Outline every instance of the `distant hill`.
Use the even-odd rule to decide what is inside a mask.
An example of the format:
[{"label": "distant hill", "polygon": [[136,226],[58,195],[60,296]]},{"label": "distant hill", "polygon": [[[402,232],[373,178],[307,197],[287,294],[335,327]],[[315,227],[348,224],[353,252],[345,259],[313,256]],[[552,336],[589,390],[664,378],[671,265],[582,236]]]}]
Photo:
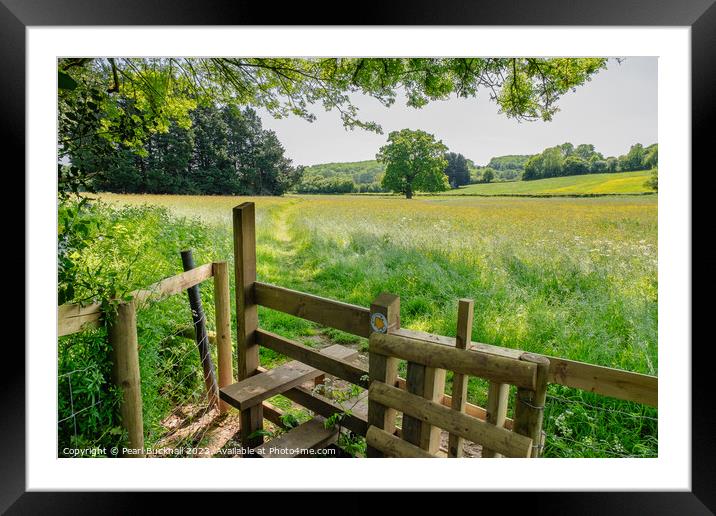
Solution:
[{"label": "distant hill", "polygon": [[532,155],[506,155],[504,156],[498,156],[491,159],[487,166],[496,170],[523,170],[527,161]]},{"label": "distant hill", "polygon": [[357,185],[381,182],[378,176],[383,174],[385,167],[375,160],[368,160],[366,161],[335,163],[327,163],[314,165],[307,167],[304,172],[304,177],[319,176],[324,178],[347,177],[351,178]]},{"label": "distant hill", "polygon": [[486,166],[477,167],[473,182],[481,182],[483,174],[488,170],[491,170],[496,181],[511,181],[521,179],[524,172],[525,165],[532,155],[505,155],[493,157]]},{"label": "distant hill", "polygon": [[[377,184],[381,182],[385,166],[375,160],[367,160],[365,161],[318,164],[306,167],[304,174],[304,178],[313,178],[318,177],[326,179],[342,179],[349,178],[358,186],[362,185]],[[468,167],[472,176],[476,176],[478,169],[471,160],[467,159]]]},{"label": "distant hill", "polygon": [[649,193],[654,191],[644,185],[651,175],[651,171],[645,170],[643,171],[607,173],[560,177],[527,181],[517,181],[469,185],[458,189],[445,192],[442,195],[579,195],[612,194],[632,194]]}]

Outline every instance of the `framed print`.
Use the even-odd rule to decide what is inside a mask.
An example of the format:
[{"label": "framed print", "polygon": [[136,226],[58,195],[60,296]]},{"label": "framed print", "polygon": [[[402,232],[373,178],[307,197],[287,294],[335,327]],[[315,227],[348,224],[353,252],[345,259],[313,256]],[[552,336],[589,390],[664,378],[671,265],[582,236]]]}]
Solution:
[{"label": "framed print", "polygon": [[[553,1],[505,6],[455,2],[439,6],[424,3],[358,10],[355,19],[316,21],[305,7],[275,11],[254,3],[145,5],[1,0],[5,139],[26,164],[26,348],[6,347],[14,373],[4,390],[2,506],[11,513],[36,512],[50,506],[77,513],[101,506],[131,510],[131,501],[110,491],[361,491],[479,491],[499,499],[508,490],[523,504],[597,512],[709,513],[715,508],[707,343],[693,334],[692,319],[703,325],[710,304],[692,300],[692,277],[703,291],[710,287],[709,263],[692,254],[710,233],[693,231],[710,219],[693,215],[694,197],[709,193],[705,184],[694,191],[692,168],[703,169],[713,115],[715,8],[710,1],[596,4]],[[345,458],[330,463],[289,458]]]}]

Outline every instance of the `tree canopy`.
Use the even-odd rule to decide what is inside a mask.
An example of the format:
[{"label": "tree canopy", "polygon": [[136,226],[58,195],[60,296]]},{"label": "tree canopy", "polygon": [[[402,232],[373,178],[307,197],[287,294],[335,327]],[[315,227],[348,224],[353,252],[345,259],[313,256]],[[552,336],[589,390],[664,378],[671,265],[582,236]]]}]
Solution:
[{"label": "tree canopy", "polygon": [[262,107],[277,118],[292,114],[310,121],[315,120],[314,105],[338,111],[345,126],[381,132],[381,127],[374,122],[360,119],[357,107],[351,101],[350,94],[360,92],[378,99],[385,106],[393,105],[400,91],[405,93],[408,106],[418,107],[450,96],[475,97],[485,91],[506,116],[522,120],[550,120],[558,110],[557,103],[562,95],[587,81],[606,65],[606,58],[331,58],[309,59],[286,58],[63,58],[58,63],[60,162],[58,168],[60,192],[67,193],[91,186],[91,173],[73,163],[65,167],[59,166],[71,155],[110,155],[122,149],[141,155],[146,152],[145,144],[152,134],[168,132],[172,126],[187,129],[191,123],[191,112],[198,107],[210,104]]},{"label": "tree canopy", "polygon": [[380,149],[376,156],[377,160],[386,164],[386,168],[382,183],[383,187],[397,193],[405,194],[407,199],[411,199],[416,191],[432,192],[443,191],[449,188],[448,178],[444,172],[448,163],[445,157],[447,147],[440,141],[436,141],[433,135],[420,130],[403,129],[389,133],[388,143]]}]

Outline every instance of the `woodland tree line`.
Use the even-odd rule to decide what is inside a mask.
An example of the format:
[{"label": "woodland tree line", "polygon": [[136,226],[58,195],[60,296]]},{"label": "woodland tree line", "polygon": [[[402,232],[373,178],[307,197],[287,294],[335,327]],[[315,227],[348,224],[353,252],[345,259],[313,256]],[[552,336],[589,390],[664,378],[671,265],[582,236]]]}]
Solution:
[{"label": "woodland tree line", "polygon": [[120,145],[111,153],[74,153],[69,156],[71,163],[93,174],[93,185],[96,190],[129,193],[238,195],[281,195],[299,181],[304,167],[294,167],[290,159],[284,157],[284,150],[275,133],[264,129],[257,113],[250,106],[243,109],[230,105],[222,106],[208,105],[198,107],[189,113],[191,124],[187,126],[170,120],[167,132],[156,132],[148,135],[140,149]]},{"label": "woodland tree line", "polygon": [[542,153],[532,156],[526,162],[522,179],[528,180],[595,173],[647,170],[658,166],[658,144],[653,144],[645,148],[641,143],[634,144],[626,154],[618,157],[604,157],[601,153],[597,152],[593,144],[581,144],[576,147],[568,142],[561,145],[545,149]]}]

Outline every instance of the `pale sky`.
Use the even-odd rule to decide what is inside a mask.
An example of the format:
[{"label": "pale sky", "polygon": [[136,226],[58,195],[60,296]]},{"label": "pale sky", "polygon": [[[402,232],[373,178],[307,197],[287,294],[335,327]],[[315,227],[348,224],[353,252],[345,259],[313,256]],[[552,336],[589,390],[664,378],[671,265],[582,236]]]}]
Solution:
[{"label": "pale sky", "polygon": [[497,113],[497,106],[485,92],[476,98],[462,99],[453,97],[446,101],[432,102],[420,109],[406,107],[404,98],[398,98],[393,106],[386,108],[370,97],[359,95],[352,96],[353,102],[360,110],[359,119],[379,122],[385,133],[381,135],[360,129],[345,130],[337,111],[326,112],[321,105],[312,110],[318,119],[311,123],[294,116],[284,119],[276,120],[263,110],[258,110],[265,128],[274,130],[285,148],[287,156],[297,165],[308,165],[320,163],[357,161],[374,159],[379,147],[385,144],[389,132],[406,128],[421,129],[433,134],[453,151],[461,153],[479,165],[486,164],[491,157],[509,154],[532,154],[540,152],[545,148],[569,141],[574,144],[591,143],[605,156],[625,154],[633,143],[651,144],[657,142],[657,57],[630,57],[620,64],[611,58],[607,67],[575,91],[565,94],[558,103],[560,109],[551,122],[519,122]]}]

